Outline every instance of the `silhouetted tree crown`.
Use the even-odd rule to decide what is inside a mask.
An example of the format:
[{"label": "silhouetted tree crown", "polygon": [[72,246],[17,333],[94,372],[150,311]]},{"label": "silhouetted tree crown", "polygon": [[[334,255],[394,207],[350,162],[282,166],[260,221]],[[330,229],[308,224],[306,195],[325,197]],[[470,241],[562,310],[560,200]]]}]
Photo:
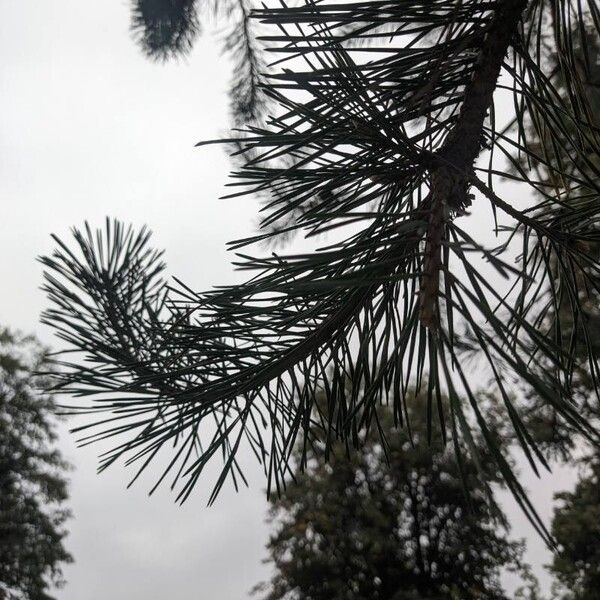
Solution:
[{"label": "silhouetted tree crown", "polygon": [[[481,452],[479,468],[466,452],[461,465],[438,433],[428,442],[426,419],[420,405],[426,402],[425,396],[408,399],[408,410],[412,420],[412,432],[394,430],[391,410],[381,410],[380,424],[386,435],[385,445],[374,427],[359,450],[351,452],[340,441],[332,445],[330,461],[326,464],[322,459],[326,434],[317,432],[315,446],[305,452],[299,445],[294,454],[296,464],[306,459],[307,465],[281,497],[273,499],[269,519],[276,526],[268,544],[269,560],[275,569],[270,581],[257,586],[255,594],[267,600],[291,599],[314,600],[370,599],[391,600],[501,600],[508,598],[500,583],[500,570],[508,568],[521,571],[522,544],[508,539],[505,517],[499,508],[488,503],[486,485],[500,484],[502,477],[482,440],[476,440]],[[480,476],[478,469],[485,471],[485,482]]]},{"label": "silhouetted tree crown", "polygon": [[71,513],[64,506],[68,496],[65,472],[69,468],[56,446],[54,403],[52,397],[41,391],[40,386],[48,385],[36,372],[48,369],[46,351],[32,338],[18,335],[0,327],[0,582],[27,600],[52,600],[51,587],[62,584],[62,566],[73,560],[63,544],[66,533],[64,526]]},{"label": "silhouetted tree crown", "polygon": [[555,512],[552,524],[552,533],[558,544],[558,551],[551,566],[551,572],[557,577],[561,600],[595,600],[598,596],[600,588],[600,460],[595,456],[588,459],[587,468],[572,492],[563,492],[557,495],[559,505]]}]

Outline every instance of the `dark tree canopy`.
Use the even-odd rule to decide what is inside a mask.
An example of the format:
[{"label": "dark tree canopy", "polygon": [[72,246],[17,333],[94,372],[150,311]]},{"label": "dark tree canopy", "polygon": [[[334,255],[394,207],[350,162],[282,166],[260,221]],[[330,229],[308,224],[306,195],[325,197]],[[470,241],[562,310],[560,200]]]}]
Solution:
[{"label": "dark tree canopy", "polygon": [[[52,304],[43,317],[82,358],[67,355],[59,388],[93,400],[81,409],[99,413],[94,437],[117,436],[114,450],[103,457],[102,467],[126,457],[144,469],[164,447],[173,449],[166,471],[182,500],[190,494],[208,461],[218,455],[224,462],[212,499],[230,474],[236,483],[244,477],[235,457],[241,447],[250,446],[264,466],[271,487],[279,488],[289,473],[291,452],[299,435],[309,444],[316,396],[328,398],[317,418],[327,424],[329,445],[339,438],[358,445],[361,431],[376,421],[382,404],[392,403],[398,425],[409,426],[403,400],[413,385],[425,392],[429,427],[461,447],[481,435],[515,498],[541,532],[546,533],[478,404],[476,390],[484,377],[501,400],[505,418],[534,470],[547,465],[543,451],[509,393],[518,384],[526,386],[574,432],[597,446],[600,434],[580,406],[574,384],[577,372],[588,372],[593,393],[598,393],[598,359],[590,345],[564,344],[564,332],[574,325],[588,341],[592,335],[582,299],[587,290],[600,290],[599,259],[586,249],[599,242],[600,130],[590,119],[590,100],[584,90],[589,69],[574,51],[579,40],[598,37],[600,16],[596,0],[383,0],[265,5],[252,14],[265,28],[264,44],[276,63],[260,84],[274,111],[261,125],[249,124],[225,143],[238,142],[241,166],[232,173],[232,195],[267,193],[262,233],[231,245],[240,252],[237,267],[250,273],[247,283],[200,292],[163,283],[160,256],[148,247],[148,236],[109,222],[104,232],[77,231],[73,248],[61,241],[54,255],[42,259],[47,268],[46,288]],[[309,238],[328,232],[329,240],[313,252],[253,256],[246,245],[297,233]],[[506,175],[534,194],[501,195],[497,183]],[[496,101],[501,96],[512,100],[513,129],[497,117]],[[524,157],[561,180],[561,189],[538,177],[536,169],[520,167]],[[468,212],[482,207],[487,212],[489,240]],[[568,82],[568,94],[560,94],[560,80]]]},{"label": "dark tree canopy", "polygon": [[[270,582],[257,586],[256,594],[266,600],[351,600],[355,599],[406,600],[504,600],[508,598],[500,583],[500,570],[508,568],[521,571],[522,544],[509,540],[503,512],[488,503],[486,485],[500,484],[502,477],[481,439],[480,469],[485,473],[485,483],[472,459],[465,453],[461,466],[438,434],[429,445],[426,421],[421,407],[426,401],[424,396],[408,401],[412,424],[412,437],[407,430],[394,431],[392,411],[382,411],[380,425],[387,434],[386,451],[376,430],[372,430],[360,450],[349,454],[343,443],[333,444],[328,465],[317,455],[325,450],[322,440],[306,453],[307,467],[281,497],[272,500],[270,518],[276,526],[268,544],[269,560],[275,571]],[[303,459],[303,449],[299,446],[294,454],[297,464]]]},{"label": "dark tree canopy", "polygon": [[[582,470],[574,490],[556,494],[558,504],[555,508],[551,531],[558,548],[549,569],[555,578],[553,600],[589,600],[599,597],[600,583],[600,452],[598,448],[590,447],[570,428],[553,407],[543,404],[534,393],[530,393],[523,415],[532,433],[549,458],[559,458]],[[575,29],[572,33],[572,55],[579,77],[572,79],[560,69],[561,54],[551,52],[550,60],[555,85],[563,101],[572,96],[574,85],[588,104],[587,124],[589,132],[600,127],[600,37],[591,35],[589,30]],[[570,301],[569,295],[563,295],[552,309],[561,313],[563,348],[571,347],[580,358],[590,354],[596,357],[600,356],[600,294],[597,287],[583,285],[578,292],[582,311],[579,320],[571,320]],[[580,367],[574,371],[573,386],[580,410],[587,420],[597,425],[600,421],[600,407],[594,393],[596,373]],[[535,168],[538,179],[556,190],[566,204],[579,202],[584,193],[594,197],[595,191],[584,186],[576,186],[539,162],[533,160],[521,166]],[[561,141],[558,150],[563,167],[571,170],[574,166],[569,157],[567,138],[578,133],[568,122],[559,134]],[[547,132],[543,130],[536,131],[532,122],[530,126],[532,137],[531,146],[538,155],[543,155],[547,141]],[[588,171],[591,179],[598,179],[597,168],[600,164],[600,155],[590,146],[584,169]],[[587,255],[597,262],[600,257],[600,245],[596,239],[581,241]],[[584,280],[590,273],[587,266],[579,265],[578,279]],[[561,30],[551,26],[552,36],[561,36]],[[549,302],[554,301],[549,293]]]},{"label": "dark tree canopy", "polygon": [[39,389],[48,383],[35,373],[48,369],[46,352],[33,338],[20,336],[0,327],[0,582],[14,591],[21,591],[27,600],[51,600],[50,586],[62,584],[62,565],[73,560],[63,544],[66,533],[64,526],[71,513],[63,506],[68,498],[65,475],[68,465],[56,448],[54,405],[53,398]]},{"label": "dark tree canopy", "polygon": [[561,592],[560,600],[596,600],[600,593],[600,460],[598,456],[589,458],[586,472],[580,479],[572,492],[563,492],[557,495],[559,505],[555,512],[552,524],[552,533],[558,544],[558,551],[551,566],[551,572],[556,576]]}]

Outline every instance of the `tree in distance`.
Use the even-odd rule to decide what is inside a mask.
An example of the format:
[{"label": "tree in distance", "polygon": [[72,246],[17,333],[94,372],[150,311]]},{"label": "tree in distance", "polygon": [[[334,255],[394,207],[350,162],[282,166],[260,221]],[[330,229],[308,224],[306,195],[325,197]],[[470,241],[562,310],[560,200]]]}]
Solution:
[{"label": "tree in distance", "polygon": [[68,496],[65,474],[69,467],[55,446],[56,436],[53,398],[39,389],[49,384],[36,373],[48,369],[47,353],[34,338],[22,336],[0,327],[0,595],[27,600],[52,600],[51,587],[63,584],[62,566],[73,560],[63,544],[67,533],[64,527],[71,513],[64,506]]},{"label": "tree in distance", "polygon": [[600,461],[597,455],[586,458],[586,470],[579,480],[572,492],[563,492],[556,495],[560,503],[555,511],[552,526],[552,534],[558,545],[558,550],[549,569],[557,579],[556,594],[562,600],[594,600],[598,598],[600,587]]},{"label": "tree in distance", "polygon": [[[444,442],[438,427],[432,439],[428,440],[425,412],[421,409],[427,398],[410,396],[406,399],[412,429],[395,430],[392,409],[381,410],[378,425],[386,434],[384,444],[374,424],[359,450],[350,451],[343,442],[335,442],[329,449],[331,455],[327,464],[320,455],[325,449],[326,432],[315,432],[314,445],[305,450],[299,443],[293,455],[296,465],[307,464],[282,496],[273,498],[268,520],[276,525],[267,547],[274,574],[270,581],[255,587],[255,594],[266,600],[300,599],[305,600],[350,600],[363,598],[386,600],[509,600],[499,580],[502,569],[524,572],[527,568],[522,563],[523,543],[509,540],[506,519],[500,508],[488,502],[489,486],[501,485],[502,477],[482,440],[475,441],[481,449],[478,466],[463,447],[461,463]],[[494,405],[490,398],[481,397],[482,404]]]},{"label": "tree in distance", "polygon": [[[534,392],[530,390],[524,408],[523,415],[530,431],[549,460],[559,460],[580,468],[580,475],[574,490],[557,493],[551,531],[558,548],[548,569],[555,578],[552,598],[558,600],[590,600],[600,597],[600,528],[600,451],[576,433],[552,406],[544,404]],[[578,320],[572,321],[570,305],[574,299],[568,294],[563,294],[552,310],[562,312],[562,348],[572,348],[585,365],[585,356],[591,355],[597,358],[600,354],[600,294],[597,286],[582,285],[579,290],[577,299],[582,309]],[[589,110],[587,118],[589,128],[598,130],[600,126],[600,38],[585,30],[573,31],[572,42],[573,63],[581,74],[579,93],[586,99]],[[572,387],[579,409],[586,419],[597,426],[600,421],[600,407],[595,392],[596,372],[580,366],[573,373]],[[573,185],[542,163],[531,161],[529,166],[535,169],[538,180],[555,189],[562,199],[567,213],[570,203],[578,204],[584,196],[595,197],[595,191],[583,185]],[[550,59],[555,74],[554,85],[564,100],[569,97],[573,81],[561,75],[559,53]],[[563,141],[559,147],[561,163],[569,169],[568,144],[565,139],[578,133],[568,124],[559,135]],[[600,155],[590,146],[584,168],[588,170],[589,178],[598,181],[597,168],[600,164]],[[598,261],[600,254],[598,239],[591,238],[581,242],[591,261]],[[594,274],[585,262],[576,266],[577,276],[582,282]],[[541,139],[531,144],[538,155],[543,153],[545,142]],[[561,31],[551,27],[553,36],[561,36]],[[555,303],[552,294],[548,293],[547,303]],[[553,269],[558,273],[560,266],[554,265]],[[593,226],[597,231],[598,223],[594,221]]]}]

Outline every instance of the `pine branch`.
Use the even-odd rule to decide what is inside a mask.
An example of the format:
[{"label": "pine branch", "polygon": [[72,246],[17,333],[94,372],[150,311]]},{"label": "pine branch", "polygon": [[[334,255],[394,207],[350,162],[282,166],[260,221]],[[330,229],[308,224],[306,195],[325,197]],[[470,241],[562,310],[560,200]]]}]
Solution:
[{"label": "pine branch", "polygon": [[[451,440],[459,458],[463,445],[476,457],[474,430],[479,430],[511,492],[542,535],[548,537],[476,398],[483,368],[489,370],[492,387],[503,400],[505,415],[533,468],[546,465],[537,442],[522,421],[509,392],[515,380],[525,383],[574,430],[598,444],[598,434],[573,403],[571,381],[582,360],[563,344],[559,326],[544,326],[550,307],[545,290],[557,304],[568,298],[571,314],[589,337],[580,295],[585,286],[599,287],[600,263],[585,253],[584,244],[599,240],[600,186],[587,169],[589,149],[600,149],[582,110],[561,100],[545,73],[536,40],[545,8],[541,2],[460,0],[367,0],[260,9],[253,14],[273,34],[260,38],[279,64],[261,84],[276,116],[243,129],[236,141],[243,165],[232,173],[232,195],[268,193],[262,234],[232,243],[235,250],[274,236],[270,228],[286,215],[295,215],[285,231],[309,237],[332,231],[336,240],[317,252],[259,257],[239,253],[236,266],[251,273],[248,282],[199,294],[180,285],[164,299],[145,246],[128,241],[136,236],[77,236],[80,257],[64,246],[52,257],[43,260],[49,271],[46,288],[54,305],[45,317],[87,361],[67,364],[60,387],[66,392],[93,397],[86,409],[110,415],[98,419],[90,440],[116,435],[125,439],[104,458],[106,465],[124,456],[146,467],[160,450],[171,444],[176,448],[161,481],[171,471],[181,499],[189,495],[207,463],[219,452],[225,461],[211,498],[215,497],[227,476],[244,480],[235,455],[246,444],[264,465],[270,488],[280,490],[289,474],[290,454],[298,436],[311,445],[311,420],[317,419],[328,434],[327,445],[341,439],[348,446],[360,444],[362,433],[377,425],[380,404],[392,403],[397,424],[410,427],[406,404],[407,389],[424,390],[429,426]],[[546,191],[540,203],[523,209],[495,194],[493,180],[510,172],[495,168],[493,152],[536,154],[528,147],[524,115],[534,115],[541,129],[577,132],[568,149],[573,158],[566,169],[550,150],[538,158],[574,187],[586,186],[586,196],[568,206]],[[496,248],[483,247],[461,224],[472,186],[485,197],[499,219],[489,225],[504,238]],[[496,127],[492,98],[502,69],[512,79],[517,139]],[[533,189],[545,189],[522,167],[515,176]],[[483,144],[493,153],[487,170],[476,163]],[[479,357],[476,378],[465,357],[469,349]],[[132,291],[139,280],[161,294]],[[378,36],[383,24],[394,32],[385,42]],[[517,265],[510,252],[518,242],[523,248]],[[598,373],[597,358],[589,353],[587,368]],[[354,30],[361,45],[339,38]],[[123,257],[102,268],[107,245],[108,255]],[[322,392],[327,402],[316,408],[314,398]],[[563,138],[550,133],[552,148]],[[440,403],[445,394],[449,399],[449,410]]]},{"label": "pine branch", "polygon": [[131,27],[134,38],[148,58],[158,61],[164,61],[184,56],[190,53],[201,30],[198,13],[203,8],[204,14],[212,12],[227,23],[227,33],[223,37],[223,49],[232,58],[234,65],[230,93],[232,117],[235,125],[257,120],[262,117],[266,108],[264,98],[260,92],[260,75],[264,69],[262,50],[257,42],[250,18],[250,5],[248,0],[229,0],[225,3],[217,2],[204,3],[197,0],[132,0]]},{"label": "pine branch", "polygon": [[262,52],[255,37],[250,17],[250,9],[246,0],[235,0],[235,10],[231,10],[231,14],[237,13],[238,17],[234,19],[229,32],[225,38],[224,49],[234,60],[234,74],[230,93],[231,103],[231,109],[235,126],[259,120],[263,115],[265,108],[265,100],[260,90],[260,77],[265,68],[262,58]]}]

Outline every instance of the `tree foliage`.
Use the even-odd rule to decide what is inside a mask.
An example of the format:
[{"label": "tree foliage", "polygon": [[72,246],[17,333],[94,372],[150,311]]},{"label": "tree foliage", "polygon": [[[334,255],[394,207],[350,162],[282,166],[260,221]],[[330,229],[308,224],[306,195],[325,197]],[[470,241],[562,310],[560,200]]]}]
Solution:
[{"label": "tree foliage", "polygon": [[[43,317],[73,349],[83,353],[84,362],[66,359],[59,389],[95,400],[81,408],[100,413],[90,440],[119,435],[121,441],[102,458],[104,467],[123,457],[144,469],[164,446],[175,447],[167,470],[184,500],[213,456],[224,458],[212,498],[228,476],[244,479],[236,458],[240,446],[249,445],[263,464],[271,486],[278,489],[290,471],[290,458],[299,434],[309,444],[312,419],[327,425],[327,445],[340,438],[350,446],[358,444],[361,430],[377,425],[381,404],[391,403],[397,424],[409,426],[404,399],[413,386],[425,392],[429,428],[476,455],[475,435],[482,435],[512,493],[542,534],[544,529],[480,409],[475,388],[487,370],[515,436],[534,469],[547,462],[509,393],[516,382],[527,386],[575,432],[597,445],[599,433],[579,409],[573,390],[574,375],[584,368],[598,391],[598,366],[582,301],[583,290],[598,290],[598,260],[585,249],[598,241],[598,212],[600,131],[590,120],[590,102],[582,90],[586,73],[575,56],[576,30],[597,37],[600,27],[597,2],[563,0],[356,0],[266,6],[252,13],[268,32],[262,39],[275,61],[261,87],[275,108],[264,124],[248,124],[237,139],[242,165],[232,173],[232,195],[268,193],[261,233],[231,245],[240,252],[237,267],[250,273],[247,283],[197,293],[180,283],[173,289],[162,282],[160,256],[148,247],[148,236],[109,222],[104,232],[76,231],[73,249],[61,241],[54,255],[42,259],[47,268],[46,289],[53,304]],[[253,257],[244,247],[282,234],[330,235],[327,245],[313,252]],[[567,203],[559,190],[521,166],[523,157],[558,177],[570,191]],[[468,214],[471,208],[485,207],[494,242],[484,241]],[[501,197],[494,185],[506,175],[536,195]],[[497,119],[496,101],[512,97],[513,130]],[[562,338],[568,323],[575,323],[586,343],[583,353]],[[566,97],[557,89],[557,76],[570,84]],[[314,402],[320,393],[328,399],[316,414]],[[557,33],[549,40],[545,33],[550,22]]]},{"label": "tree foliage", "polygon": [[[553,598],[564,600],[586,600],[596,598],[600,589],[600,531],[598,524],[600,517],[600,451],[584,443],[550,406],[544,406],[534,394],[530,394],[524,418],[550,458],[558,457],[582,469],[574,490],[557,494],[551,534],[559,546],[549,570],[556,577]],[[573,85],[585,100],[588,108],[587,121],[589,130],[600,127],[600,39],[584,28],[572,31],[572,49],[573,63],[579,74],[576,81],[565,77],[560,68],[561,54],[550,52],[550,62],[556,87],[563,100],[573,96]],[[570,320],[569,299],[563,296],[553,309],[563,314],[561,335],[563,348],[572,348],[579,358],[589,353],[596,357],[600,356],[600,296],[597,288],[583,285],[578,292],[582,310],[580,320]],[[595,384],[594,375],[585,368],[579,368],[574,372],[573,387],[578,399],[579,409],[588,421],[596,424],[600,422],[600,408],[594,393]],[[548,170],[545,166],[534,161],[532,164],[539,180],[552,187],[565,204],[580,202],[580,196],[584,194],[595,195],[593,190],[570,185],[569,181]],[[567,137],[578,134],[568,126],[560,135],[561,142],[558,151],[563,168],[573,168],[568,152]],[[600,155],[589,147],[588,158],[591,164],[582,166],[590,172],[590,178],[599,178],[593,168],[600,166]],[[595,239],[582,242],[587,254],[597,261],[600,256],[600,245]],[[547,144],[543,138],[548,133],[540,130],[538,141],[531,144],[540,155]],[[550,34],[554,39],[563,34],[551,21]],[[580,266],[581,270],[577,276],[583,281],[589,274],[586,266]]]},{"label": "tree foliage", "polygon": [[[333,444],[328,465],[318,455],[324,451],[324,435],[316,435],[317,443],[304,455],[299,446],[294,453],[297,463],[307,459],[307,467],[281,497],[273,499],[269,517],[276,525],[268,544],[269,560],[275,571],[270,582],[257,586],[256,593],[266,599],[334,600],[367,598],[386,600],[442,600],[507,599],[499,578],[501,569],[522,570],[520,543],[508,539],[505,518],[499,508],[488,503],[486,484],[500,484],[502,478],[493,459],[481,439],[480,468],[486,473],[484,482],[473,459],[466,456],[461,466],[439,434],[429,443],[427,439],[427,424],[420,406],[426,402],[425,396],[408,400],[413,430],[394,432],[392,411],[382,411],[381,427],[389,433],[385,447],[375,430],[371,430],[360,450],[349,454],[342,443]],[[466,478],[468,492],[462,485]]]},{"label": "tree foliage", "polygon": [[132,0],[131,23],[132,33],[142,50],[149,58],[159,61],[165,61],[172,58],[186,55],[192,50],[195,40],[202,30],[200,12],[205,18],[212,17],[225,24],[225,30],[223,34],[223,49],[233,60],[233,72],[230,93],[232,115],[235,123],[257,120],[262,116],[265,106],[259,89],[261,72],[264,68],[263,54],[255,30],[250,20],[251,0],[202,1],[198,0]]},{"label": "tree foliage", "polygon": [[[598,130],[600,123],[600,37],[591,35],[589,29],[578,29],[572,23],[572,61],[579,75],[576,82],[560,69],[561,54],[556,51],[554,41],[563,34],[551,19],[544,42],[548,45],[550,78],[565,103],[573,96],[573,86],[577,86],[587,109],[587,127],[589,131]],[[585,280],[594,274],[586,265],[577,265],[576,276],[583,283],[578,290],[581,313],[577,320],[572,320],[569,297],[565,295],[560,296],[547,316],[545,325],[552,323],[560,324],[561,347],[568,353],[572,352],[581,360],[589,354],[597,359],[600,355],[600,297],[597,287],[586,285]],[[524,405],[524,418],[532,432],[549,458],[559,458],[563,460],[574,460],[574,455],[583,441],[554,408],[540,400],[534,391],[529,390],[527,401]],[[594,198],[594,190],[572,185],[571,181],[552,171],[546,165],[535,160],[522,160],[521,168],[535,168],[536,178],[550,188],[567,205],[580,203],[583,195]],[[595,374],[587,369],[584,361],[574,369],[572,384],[579,410],[589,422],[599,424],[600,408],[595,392]],[[579,134],[569,123],[558,135],[557,153],[563,169],[574,169],[568,150],[568,139]],[[530,117],[529,131],[531,140],[529,145],[537,155],[543,155],[550,141],[547,130],[534,128],[535,116],[534,112]],[[589,178],[599,180],[596,170],[600,163],[600,156],[590,147],[587,156],[591,165],[583,164],[581,168],[589,172]],[[600,245],[597,240],[591,239],[580,242],[585,253],[594,261],[600,260]],[[547,303],[553,302],[552,292],[549,288]],[[560,312],[560,320],[554,320],[553,311]],[[560,267],[555,264],[552,269],[558,273]]]},{"label": "tree foliage", "polygon": [[[55,406],[52,397],[40,391],[40,385],[48,385],[35,374],[39,371],[48,368],[46,351],[32,338],[16,335],[5,329],[0,329],[0,582],[15,592],[21,592],[29,600],[51,600],[50,586],[62,584],[62,565],[73,560],[63,544],[66,533],[64,526],[70,515],[64,504],[68,497],[65,475],[68,466],[55,445],[56,439],[54,410]],[[3,590],[10,597],[9,590]]]},{"label": "tree foliage", "polygon": [[585,474],[581,477],[572,492],[563,492],[557,495],[560,505],[556,510],[552,524],[552,533],[558,544],[558,551],[553,560],[551,571],[557,578],[562,600],[593,600],[597,598],[600,587],[600,459],[596,456],[589,460]]},{"label": "tree foliage", "polygon": [[0,582],[0,600],[28,600],[27,596],[21,592],[12,588],[10,588],[4,584]]}]

